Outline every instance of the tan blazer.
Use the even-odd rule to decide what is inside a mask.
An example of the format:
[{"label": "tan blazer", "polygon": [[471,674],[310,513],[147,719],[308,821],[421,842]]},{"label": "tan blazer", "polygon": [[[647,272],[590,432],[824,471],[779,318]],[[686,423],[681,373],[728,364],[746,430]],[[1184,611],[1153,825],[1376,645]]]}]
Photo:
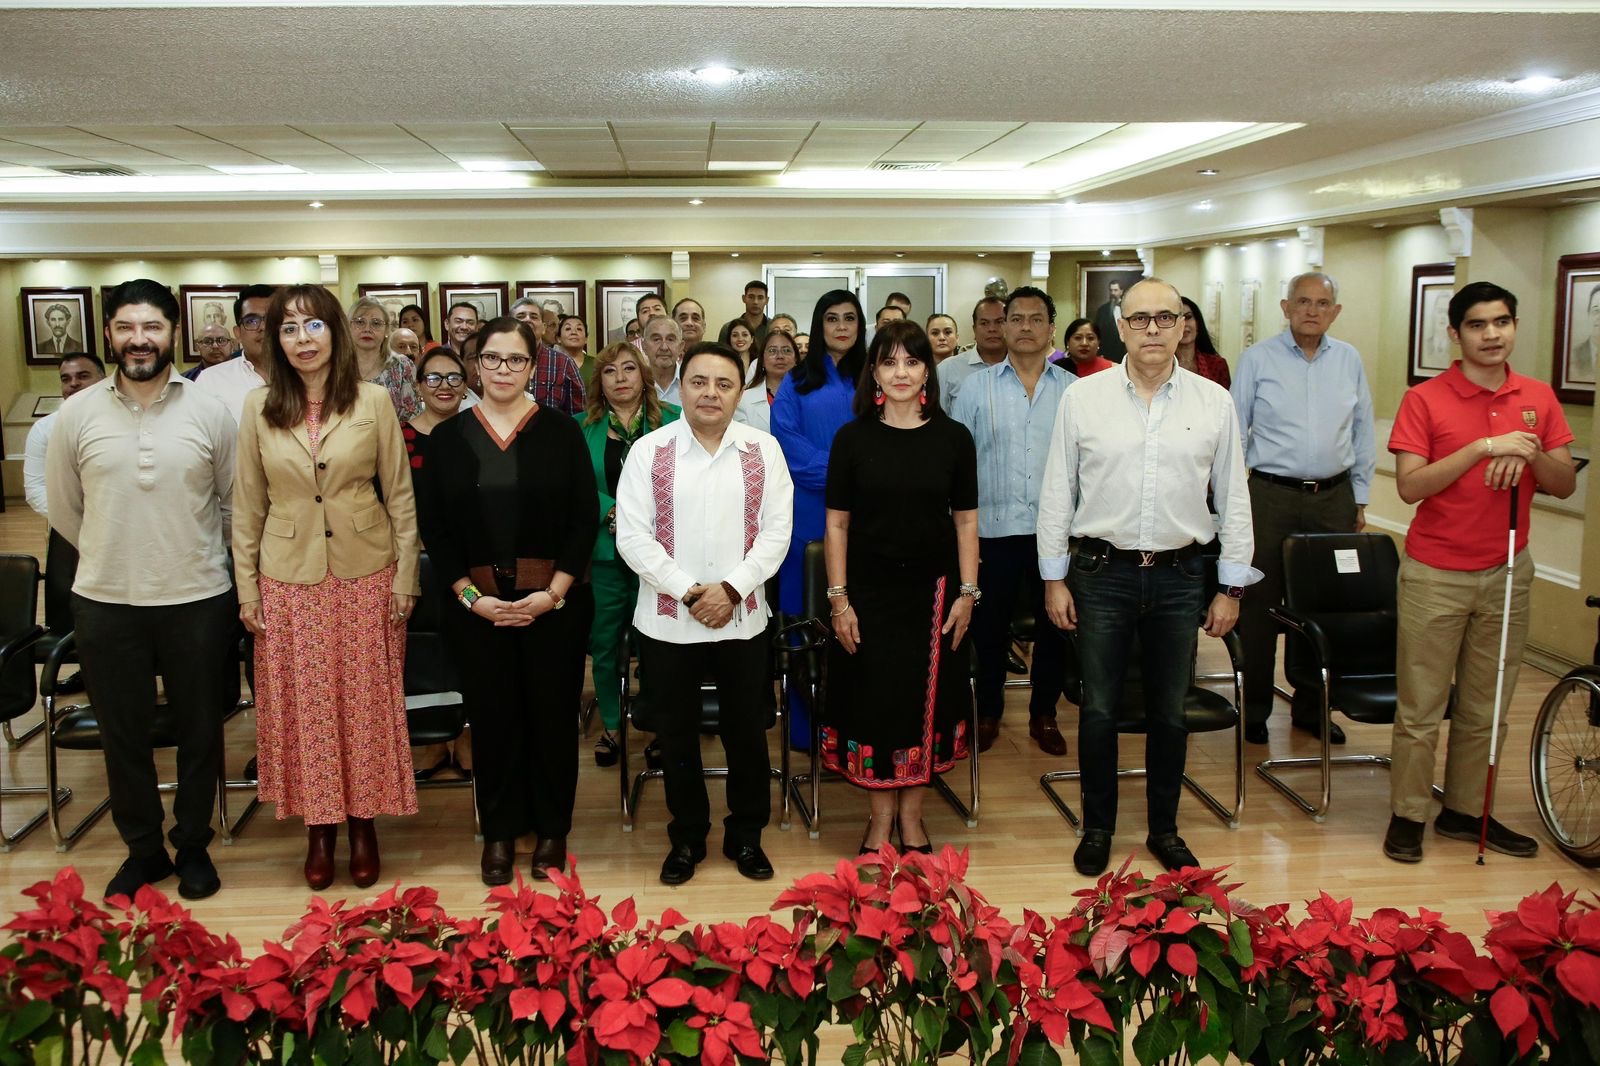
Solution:
[{"label": "tan blazer", "polygon": [[[317,584],[329,571],[341,578],[365,577],[397,561],[393,593],[419,595],[419,537],[411,473],[397,414],[384,387],[363,382],[351,411],[329,416],[322,424],[315,462],[304,423],[289,431],[270,426],[261,413],[268,389],[259,388],[247,394],[239,427],[233,515],[233,552],[239,602],[250,603],[260,600],[258,575],[293,584]],[[384,499],[380,502],[372,481],[380,482]]]}]

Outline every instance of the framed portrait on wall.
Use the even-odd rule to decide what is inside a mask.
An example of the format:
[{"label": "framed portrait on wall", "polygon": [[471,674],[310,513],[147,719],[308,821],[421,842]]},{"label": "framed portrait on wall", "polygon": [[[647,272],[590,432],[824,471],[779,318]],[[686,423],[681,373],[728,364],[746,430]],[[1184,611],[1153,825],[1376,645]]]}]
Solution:
[{"label": "framed portrait on wall", "polygon": [[1413,266],[1410,305],[1408,383],[1414,385],[1438,375],[1449,368],[1454,358],[1452,343],[1448,334],[1448,305],[1455,288],[1455,267],[1453,261]]},{"label": "framed portrait on wall", "polygon": [[655,295],[664,299],[665,291],[664,279],[650,280],[604,280],[595,282],[597,317],[595,337],[597,347],[625,340],[627,323],[636,317],[638,301],[646,295]]},{"label": "framed portrait on wall", "polygon": [[92,291],[89,287],[68,287],[48,288],[31,287],[20,289],[22,339],[26,363],[33,365],[55,365],[67,352],[84,352],[95,355],[98,325],[93,316]]},{"label": "framed portrait on wall", "polygon": [[580,280],[567,281],[519,281],[514,284],[515,299],[529,298],[536,301],[542,310],[553,309],[558,316],[575,315],[583,319],[587,330],[588,326],[587,283]]},{"label": "framed portrait on wall", "polygon": [[1099,311],[1104,310],[1110,313],[1114,285],[1116,304],[1120,306],[1121,294],[1144,277],[1144,268],[1140,262],[1079,264],[1079,315],[1100,324]]},{"label": "framed portrait on wall", "polygon": [[1566,403],[1594,405],[1597,363],[1600,359],[1600,252],[1562,256],[1558,263],[1555,347],[1551,382],[1560,400]]},{"label": "framed portrait on wall", "polygon": [[[431,333],[432,325],[428,303],[428,286],[426,282],[398,283],[362,283],[357,286],[357,297],[375,299],[387,312],[391,330],[398,328],[400,311],[407,306],[416,306],[421,312],[424,330]],[[421,340],[428,339],[424,335]]]},{"label": "framed portrait on wall", "polygon": [[[480,323],[505,314],[508,303],[508,286],[505,282],[491,283],[459,283],[441,282],[438,287],[441,331],[448,317],[448,308],[459,303],[469,303],[477,309]],[[442,335],[437,340],[446,340]]]},{"label": "framed portrait on wall", "polygon": [[191,286],[185,285],[179,288],[180,313],[183,319],[181,341],[183,363],[200,362],[199,340],[208,327],[221,326],[231,338],[234,325],[234,304],[243,289],[241,285]]}]

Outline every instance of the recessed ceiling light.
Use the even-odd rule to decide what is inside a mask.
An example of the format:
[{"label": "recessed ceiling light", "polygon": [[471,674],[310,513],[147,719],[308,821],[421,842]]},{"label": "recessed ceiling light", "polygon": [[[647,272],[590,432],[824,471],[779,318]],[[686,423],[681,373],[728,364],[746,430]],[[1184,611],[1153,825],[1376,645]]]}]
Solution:
[{"label": "recessed ceiling light", "polygon": [[687,201],[690,206],[700,206],[705,202],[699,198],[692,198]]},{"label": "recessed ceiling light", "polygon": [[1213,208],[1213,204],[1211,200],[1208,199],[1197,202],[1194,206],[1195,210],[1208,211]]},{"label": "recessed ceiling light", "polygon": [[1214,168],[1205,168],[1197,171],[1197,173],[1203,176],[1216,176],[1221,172]]},{"label": "recessed ceiling light", "polygon": [[987,253],[976,253],[976,258],[987,258]]},{"label": "recessed ceiling light", "polygon": [[714,160],[707,163],[707,171],[724,172],[774,171],[782,171],[788,166],[788,162],[783,160],[751,161]]},{"label": "recessed ceiling light", "polygon": [[210,168],[224,174],[239,176],[281,174],[296,174],[305,173],[301,169],[290,165],[280,164],[256,164],[254,165],[211,165]]},{"label": "recessed ceiling light", "polygon": [[1563,79],[1547,75],[1532,75],[1509,82],[1510,87],[1516,91],[1530,93],[1542,92],[1561,84]]},{"label": "recessed ceiling light", "polygon": [[810,254],[814,257],[821,257],[823,253],[820,251],[814,251]]},{"label": "recessed ceiling light", "polygon": [[720,86],[729,84],[743,72],[738,69],[720,65],[709,65],[704,67],[694,69],[692,72],[695,78],[708,85]]},{"label": "recessed ceiling light", "polygon": [[1288,246],[1288,242],[1285,240],[1279,240],[1274,243],[1277,248],[1285,248]]},{"label": "recessed ceiling light", "polygon": [[1112,253],[1108,250],[1102,250],[1101,254],[1103,258],[1104,257],[1109,257]]},{"label": "recessed ceiling light", "polygon": [[734,253],[730,253],[730,258],[739,258],[741,253],[736,252],[732,252]]},{"label": "recessed ceiling light", "polygon": [[310,201],[307,206],[313,209],[321,209],[326,205],[321,201]]},{"label": "recessed ceiling light", "polygon": [[481,159],[463,159],[457,161],[458,165],[467,171],[492,173],[529,172],[544,171],[544,167],[536,161],[529,160]]},{"label": "recessed ceiling light", "polygon": [[901,252],[894,253],[896,258],[905,258],[906,254],[907,253]]},{"label": "recessed ceiling light", "polygon": [[1381,229],[1386,227],[1387,223],[1382,221],[1372,223],[1372,228],[1377,229]]}]

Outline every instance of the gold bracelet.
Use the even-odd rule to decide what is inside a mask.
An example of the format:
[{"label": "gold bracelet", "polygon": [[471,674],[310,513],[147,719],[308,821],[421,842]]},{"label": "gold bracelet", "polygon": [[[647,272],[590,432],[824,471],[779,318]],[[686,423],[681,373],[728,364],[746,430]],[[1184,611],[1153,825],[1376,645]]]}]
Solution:
[{"label": "gold bracelet", "polygon": [[832,617],[839,617],[853,608],[848,603],[840,610],[830,612]]}]

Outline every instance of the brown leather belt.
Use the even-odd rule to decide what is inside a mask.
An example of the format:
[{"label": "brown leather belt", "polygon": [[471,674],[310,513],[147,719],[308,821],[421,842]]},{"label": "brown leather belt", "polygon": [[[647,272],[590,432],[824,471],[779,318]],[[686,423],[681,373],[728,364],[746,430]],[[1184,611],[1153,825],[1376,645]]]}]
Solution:
[{"label": "brown leather belt", "polygon": [[1081,538],[1071,545],[1074,556],[1081,554],[1129,563],[1139,567],[1150,567],[1180,562],[1201,554],[1203,545],[1193,543],[1177,549],[1147,551],[1118,548],[1101,539]]}]

